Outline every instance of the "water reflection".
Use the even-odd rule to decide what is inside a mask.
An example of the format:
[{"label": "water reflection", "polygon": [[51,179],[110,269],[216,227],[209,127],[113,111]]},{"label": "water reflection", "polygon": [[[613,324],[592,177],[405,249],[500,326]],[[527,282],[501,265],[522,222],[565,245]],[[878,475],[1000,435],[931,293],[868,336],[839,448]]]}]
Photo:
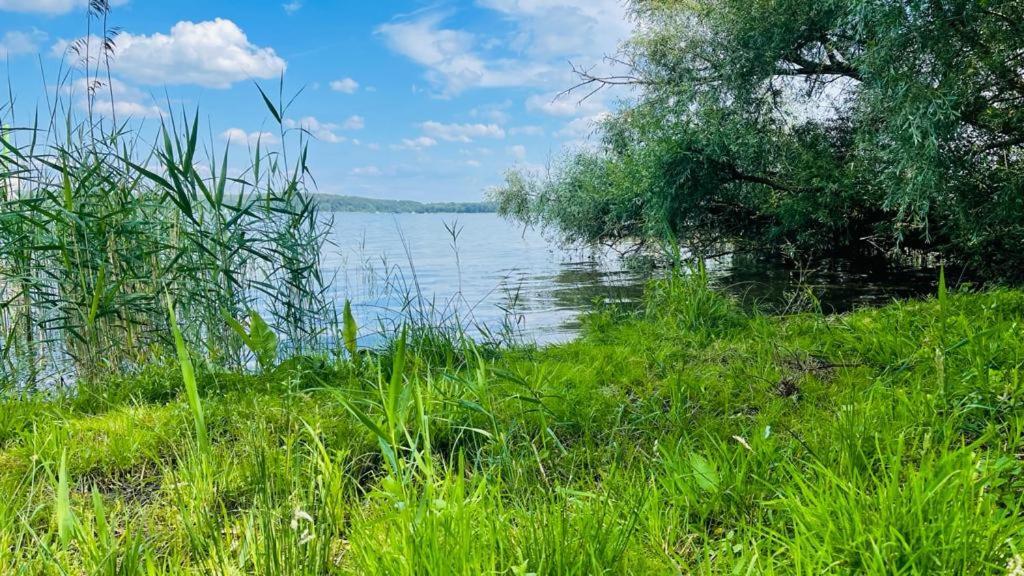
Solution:
[{"label": "water reflection", "polygon": [[[579,315],[599,303],[637,304],[650,275],[627,270],[613,252],[562,249],[537,231],[510,223],[493,214],[343,214],[336,214],[331,246],[324,255],[325,265],[334,278],[333,291],[337,300],[350,299],[363,325],[392,323],[411,313],[433,321],[458,319],[464,324],[494,331],[513,325],[523,338],[543,344],[569,340],[579,332]],[[739,254],[708,263],[709,272],[716,285],[736,295],[744,303],[774,310],[788,310],[809,305],[808,293],[814,294],[824,311],[845,311],[858,306],[882,304],[895,299],[934,293],[938,275],[936,268],[913,263],[897,264],[880,259],[837,259],[819,262],[812,267],[797,267],[781,259],[751,254]]]},{"label": "water reflection", "polygon": [[[940,270],[934,264],[923,262],[900,262],[878,257],[835,258],[819,260],[802,267],[776,256],[742,253],[733,255],[717,263],[713,274],[716,284],[739,297],[743,302],[772,310],[784,310],[794,304],[808,305],[806,294],[813,294],[824,312],[845,312],[859,307],[883,305],[897,299],[905,299],[935,294]],[[970,280],[965,274],[950,270],[949,283],[955,286]]]},{"label": "water reflection", "polygon": [[344,214],[336,214],[331,246],[324,255],[325,265],[334,276],[336,298],[350,298],[357,313],[364,318],[379,318],[385,325],[411,312],[436,321],[457,317],[465,324],[499,332],[504,326],[514,326],[524,339],[545,343],[569,340],[577,333],[579,313],[600,302],[635,300],[639,295],[645,278],[624,269],[619,261],[607,253],[561,249],[535,230],[522,228],[491,214],[446,215],[442,214]]}]

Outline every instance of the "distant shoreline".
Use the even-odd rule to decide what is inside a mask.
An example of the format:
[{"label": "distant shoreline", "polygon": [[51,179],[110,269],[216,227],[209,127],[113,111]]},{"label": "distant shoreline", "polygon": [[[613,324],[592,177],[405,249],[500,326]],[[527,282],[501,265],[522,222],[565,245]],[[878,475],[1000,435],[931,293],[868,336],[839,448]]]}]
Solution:
[{"label": "distant shoreline", "polygon": [[354,196],[319,194],[312,195],[321,210],[329,212],[375,213],[496,213],[496,204],[492,202],[456,202],[426,203],[408,200],[398,200],[378,199]]}]

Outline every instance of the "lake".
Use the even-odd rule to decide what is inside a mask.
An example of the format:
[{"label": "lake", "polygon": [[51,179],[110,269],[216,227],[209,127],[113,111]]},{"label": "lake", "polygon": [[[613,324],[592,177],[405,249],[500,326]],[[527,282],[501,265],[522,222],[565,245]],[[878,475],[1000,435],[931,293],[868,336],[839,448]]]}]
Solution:
[{"label": "lake", "polygon": [[[494,214],[409,214],[335,213],[329,244],[323,254],[324,267],[331,281],[331,295],[340,301],[350,298],[360,325],[373,327],[376,319],[393,320],[410,311],[432,321],[460,321],[474,336],[510,328],[524,340],[547,344],[573,339],[580,327],[580,315],[600,302],[636,303],[649,277],[626,269],[612,252],[563,248],[539,231],[505,220]],[[915,264],[897,265],[885,260],[826,260],[803,270],[779,259],[743,254],[708,263],[714,282],[747,303],[783,310],[808,306],[808,288],[825,311],[842,311],[935,292],[938,271],[932,267]],[[366,340],[374,339],[371,328]]]},{"label": "lake", "polygon": [[350,298],[361,325],[379,316],[389,319],[397,318],[407,306],[436,320],[453,320],[456,316],[477,335],[481,328],[497,332],[509,326],[525,339],[544,344],[570,340],[579,330],[579,314],[600,301],[631,302],[641,295],[644,278],[625,270],[613,255],[561,248],[535,229],[525,228],[491,214],[407,214],[335,213],[332,233],[323,258],[336,299]]}]

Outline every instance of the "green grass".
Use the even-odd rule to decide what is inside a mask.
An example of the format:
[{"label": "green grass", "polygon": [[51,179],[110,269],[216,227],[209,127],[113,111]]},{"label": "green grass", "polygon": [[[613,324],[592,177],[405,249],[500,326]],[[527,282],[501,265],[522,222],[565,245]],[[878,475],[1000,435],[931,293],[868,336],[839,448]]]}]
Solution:
[{"label": "green grass", "polygon": [[[830,317],[814,314],[774,317],[746,313],[696,275],[657,283],[641,312],[595,311],[579,341],[555,347],[484,353],[462,344],[454,356],[419,351],[414,337],[379,354],[358,354],[359,364],[297,361],[253,375],[213,371],[198,362],[194,390],[176,364],[150,366],[140,374],[85,383],[75,396],[7,398],[0,409],[0,571],[5,574],[809,574],[1005,574],[1021,563],[1024,406],[1023,366],[1024,291],[955,294]],[[205,432],[196,425],[194,392],[201,400]]]}]

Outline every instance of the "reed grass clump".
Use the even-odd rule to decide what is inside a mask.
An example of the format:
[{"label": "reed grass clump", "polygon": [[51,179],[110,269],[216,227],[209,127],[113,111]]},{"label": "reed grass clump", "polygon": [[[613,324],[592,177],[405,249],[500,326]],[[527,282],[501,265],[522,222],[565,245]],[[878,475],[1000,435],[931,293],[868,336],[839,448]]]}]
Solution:
[{"label": "reed grass clump", "polygon": [[[230,145],[204,144],[198,114],[169,113],[155,129],[128,122],[117,124],[91,109],[83,116],[60,97],[41,121],[0,131],[0,382],[29,387],[132,370],[174,354],[163,296],[173,295],[183,335],[204,362],[239,368],[248,365],[253,353],[232,323],[261,323],[282,336],[281,354],[317,353],[336,324],[319,261],[330,225],[306,191],[310,178],[306,157],[307,134],[285,127],[282,119],[287,109],[282,95],[276,104],[260,90],[279,131],[279,145],[254,144],[247,158],[232,158]],[[13,127],[20,117],[12,103],[0,108],[0,124]],[[88,65],[83,75],[89,86],[104,82]],[[77,83],[70,81],[56,92],[61,97]]]}]

